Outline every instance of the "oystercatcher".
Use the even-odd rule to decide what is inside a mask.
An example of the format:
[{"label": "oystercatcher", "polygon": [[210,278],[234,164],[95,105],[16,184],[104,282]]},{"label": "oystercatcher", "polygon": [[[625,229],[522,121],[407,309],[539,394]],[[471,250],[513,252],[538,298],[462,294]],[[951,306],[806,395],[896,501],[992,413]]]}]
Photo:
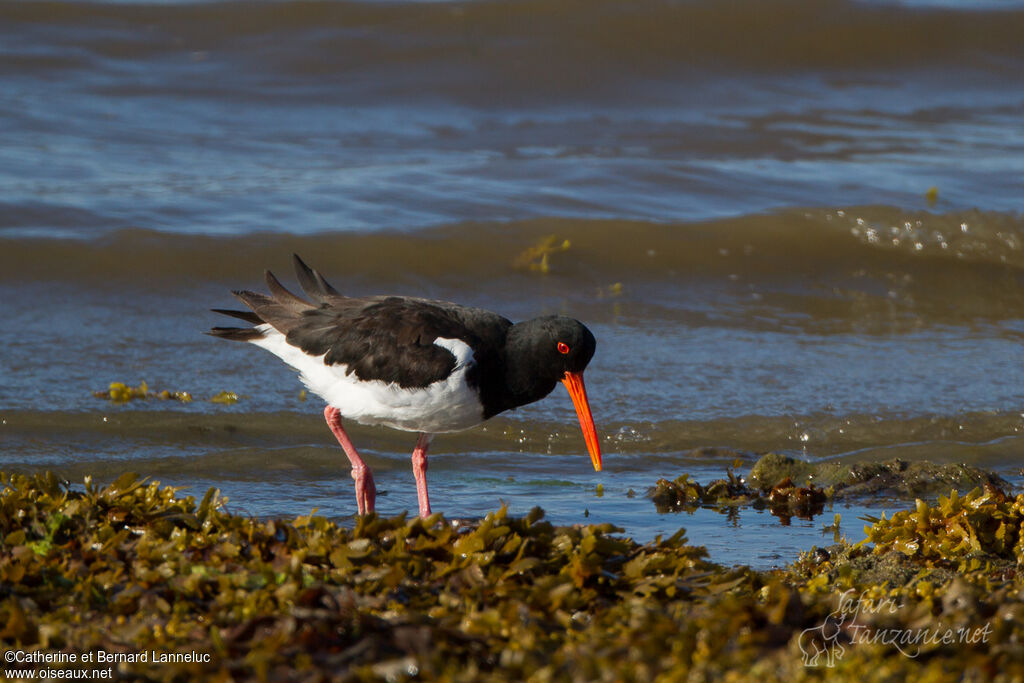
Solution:
[{"label": "oystercatcher", "polygon": [[265,274],[270,296],[248,291],[233,292],[251,311],[212,309],[252,324],[253,328],[213,327],[208,334],[230,340],[249,342],[270,351],[298,371],[303,384],[326,401],[325,420],[351,462],[359,515],[374,511],[375,487],[372,475],[343,428],[342,418],[419,433],[412,458],[421,518],[431,513],[425,477],[427,449],[434,433],[465,430],[497,414],[545,398],[561,380],[572,398],[595,471],[602,469],[600,448],[583,380],[583,372],[595,352],[595,337],[581,322],[564,316],[544,316],[515,324],[494,312],[447,302],[400,296],[346,297],[329,285],[319,273],[293,254],[297,279],[310,302],[288,291],[268,270]]}]

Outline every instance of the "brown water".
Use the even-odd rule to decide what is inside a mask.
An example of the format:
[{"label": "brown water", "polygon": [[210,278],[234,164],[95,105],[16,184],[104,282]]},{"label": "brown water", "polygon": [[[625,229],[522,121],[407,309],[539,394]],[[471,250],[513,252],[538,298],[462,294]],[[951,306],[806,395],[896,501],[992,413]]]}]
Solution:
[{"label": "brown water", "polygon": [[[0,2],[0,470],[55,469],[72,480],[113,478],[128,468],[200,492],[210,484],[224,489],[239,509],[258,514],[351,516],[355,498],[314,396],[302,402],[293,373],[268,354],[200,335],[219,319],[207,309],[233,305],[229,289],[259,288],[264,267],[290,281],[289,254],[298,251],[346,294],[407,293],[486,306],[514,319],[561,311],[586,321],[599,340],[587,383],[606,453],[604,473],[593,473],[564,391],[470,432],[436,439],[429,482],[436,508],[458,517],[483,514],[505,499],[519,513],[538,503],[558,522],[612,521],[640,538],[685,527],[722,562],[777,563],[822,540],[819,519],[784,528],[768,513],[659,515],[643,493],[657,479],[688,471],[705,481],[770,449],[808,458],[918,458],[979,464],[1020,481],[1024,249],[1024,5],[1019,3],[763,2],[501,2],[214,2],[188,3]],[[415,509],[408,434],[355,428],[382,490],[381,512]],[[91,395],[116,380],[190,392],[199,400],[111,405]],[[523,265],[519,256],[551,235],[571,246],[550,255],[547,275]],[[872,502],[842,510],[844,534],[860,539],[859,514],[900,504]],[[225,388],[243,395],[234,406],[203,401]]]}]

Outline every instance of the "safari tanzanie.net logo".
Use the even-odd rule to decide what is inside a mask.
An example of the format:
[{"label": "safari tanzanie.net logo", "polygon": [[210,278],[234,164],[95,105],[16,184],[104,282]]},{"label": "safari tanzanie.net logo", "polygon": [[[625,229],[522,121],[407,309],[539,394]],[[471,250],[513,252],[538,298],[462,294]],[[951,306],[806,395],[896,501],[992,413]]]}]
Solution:
[{"label": "safari tanzanie.net logo", "polygon": [[822,624],[804,630],[800,635],[798,644],[802,653],[802,664],[808,667],[834,667],[850,647],[869,644],[879,644],[892,647],[908,658],[916,658],[926,646],[987,643],[991,633],[991,623],[987,622],[982,626],[960,627],[902,627],[876,626],[871,622],[885,622],[885,615],[895,615],[900,608],[891,597],[872,600],[859,595],[851,588],[840,595],[838,608],[827,616]]}]

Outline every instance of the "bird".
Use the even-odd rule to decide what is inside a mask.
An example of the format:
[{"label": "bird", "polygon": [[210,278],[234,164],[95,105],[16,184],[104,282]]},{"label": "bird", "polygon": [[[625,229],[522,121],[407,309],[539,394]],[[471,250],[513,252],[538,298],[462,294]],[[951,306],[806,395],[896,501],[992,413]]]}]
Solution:
[{"label": "bird", "polygon": [[361,297],[344,296],[294,253],[293,262],[298,282],[307,299],[293,294],[267,269],[264,274],[269,295],[241,289],[232,292],[249,310],[210,309],[214,312],[245,321],[250,327],[212,327],[206,334],[223,339],[249,343],[269,351],[297,371],[307,389],[325,399],[324,419],[350,462],[359,516],[375,512],[376,489],[373,476],[343,427],[343,419],[369,425],[381,425],[418,434],[411,460],[417,489],[419,516],[430,517],[431,509],[426,480],[427,452],[435,434],[467,430],[498,414],[545,398],[560,382],[568,389],[594,469],[603,469],[600,445],[582,374],[596,351],[596,338],[582,322],[565,316],[547,315],[516,323],[489,310],[423,298],[388,295]]}]

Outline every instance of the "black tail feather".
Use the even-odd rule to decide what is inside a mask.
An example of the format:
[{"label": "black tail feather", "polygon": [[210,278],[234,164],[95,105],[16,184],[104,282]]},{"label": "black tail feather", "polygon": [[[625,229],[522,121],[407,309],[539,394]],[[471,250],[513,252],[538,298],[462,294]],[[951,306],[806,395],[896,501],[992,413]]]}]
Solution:
[{"label": "black tail feather", "polygon": [[226,309],[211,309],[212,312],[223,314],[232,317],[237,318],[255,325],[262,324],[264,321],[257,315],[253,312],[249,311],[242,311]]},{"label": "black tail feather", "polygon": [[301,287],[308,296],[317,301],[323,303],[328,302],[331,297],[337,297],[342,295],[328,283],[319,272],[309,267],[297,254],[293,254],[293,260],[297,277]]},{"label": "black tail feather", "polygon": [[[320,304],[345,300],[343,296],[327,283],[319,273],[308,266],[297,255],[293,255],[297,276],[303,291],[316,303],[312,303],[290,292],[269,270],[265,272],[265,279],[270,292],[270,296],[247,290],[236,290],[232,293],[251,310],[211,309],[215,312],[239,319],[256,326],[268,324],[285,335],[302,319],[303,315]],[[214,327],[207,334],[221,338],[238,341],[251,341],[264,338],[264,332],[256,328]]]},{"label": "black tail feather", "polygon": [[230,340],[247,342],[262,338],[264,336],[262,332],[254,328],[212,327],[206,334],[216,337]]},{"label": "black tail feather", "polygon": [[297,303],[304,307],[312,306],[311,303],[297,296],[284,287],[270,271],[266,269],[265,274],[265,279],[272,296],[280,303]]},{"label": "black tail feather", "polygon": [[255,310],[260,307],[273,306],[277,303],[274,299],[262,294],[246,290],[237,290],[232,292],[235,296],[250,308]]}]

